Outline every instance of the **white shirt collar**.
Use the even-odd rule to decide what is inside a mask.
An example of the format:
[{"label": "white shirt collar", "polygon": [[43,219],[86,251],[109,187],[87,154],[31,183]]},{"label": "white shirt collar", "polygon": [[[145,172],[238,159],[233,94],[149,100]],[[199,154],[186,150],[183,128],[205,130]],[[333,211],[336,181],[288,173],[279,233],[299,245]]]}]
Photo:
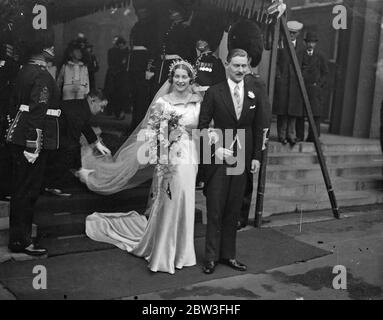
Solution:
[{"label": "white shirt collar", "polygon": [[292,41],[292,42],[294,46],[295,47],[296,47],[297,41],[298,40],[296,40]]},{"label": "white shirt collar", "polygon": [[238,85],[241,92],[243,90],[244,86],[244,80],[240,81],[242,82],[237,83],[232,80],[229,77],[228,80],[228,84],[231,91],[232,92],[234,92],[235,87]]}]

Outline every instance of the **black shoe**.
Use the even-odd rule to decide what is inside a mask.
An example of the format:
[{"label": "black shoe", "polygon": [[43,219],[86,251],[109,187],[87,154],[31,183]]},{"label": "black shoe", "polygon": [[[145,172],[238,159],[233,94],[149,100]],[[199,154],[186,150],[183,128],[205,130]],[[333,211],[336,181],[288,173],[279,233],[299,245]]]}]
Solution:
[{"label": "black shoe", "polygon": [[247,266],[241,263],[235,259],[223,259],[219,261],[221,262],[220,263],[224,264],[238,271],[242,271],[243,272],[247,270]]},{"label": "black shoe", "polygon": [[304,141],[304,139],[298,138],[296,139],[296,143],[300,143]]},{"label": "black shoe", "polygon": [[247,223],[239,221],[238,220],[237,226],[237,230],[240,230],[247,227]]},{"label": "black shoe", "polygon": [[206,274],[213,274],[215,270],[216,264],[214,261],[209,261],[207,262],[206,262],[204,266],[203,271]]},{"label": "black shoe", "polygon": [[25,248],[19,247],[16,245],[10,245],[9,248],[12,253],[16,253],[20,254],[20,253],[29,255],[30,256],[34,256],[38,257],[39,256],[43,256],[48,254],[48,252],[46,249],[42,248],[38,248],[33,244],[31,244],[31,245]]},{"label": "black shoe", "polygon": [[62,190],[53,188],[45,188],[45,192],[49,193],[56,196],[63,197],[70,197],[73,195],[69,193],[64,193]]},{"label": "black shoe", "polygon": [[287,139],[280,139],[279,141],[282,145],[286,145],[288,143]]},{"label": "black shoe", "polygon": [[297,142],[297,140],[295,139],[288,139],[288,143],[292,146],[295,146]]}]

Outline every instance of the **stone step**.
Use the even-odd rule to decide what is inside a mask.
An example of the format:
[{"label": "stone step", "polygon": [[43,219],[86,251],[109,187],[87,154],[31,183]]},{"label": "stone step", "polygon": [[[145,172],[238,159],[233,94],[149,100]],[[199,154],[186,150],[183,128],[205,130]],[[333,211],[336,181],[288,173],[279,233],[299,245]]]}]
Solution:
[{"label": "stone step", "polygon": [[[334,165],[350,163],[379,163],[383,166],[383,156],[381,152],[377,153],[347,153],[334,152],[325,154],[326,162],[329,165]],[[282,153],[278,154],[271,154],[268,158],[268,165],[300,165],[317,164],[319,163],[318,158],[316,154],[306,153]]]},{"label": "stone step", "polygon": [[[271,182],[283,180],[287,181],[292,180],[318,180],[322,177],[322,173],[319,164],[313,164],[311,165],[293,165],[289,166],[281,165],[271,165],[267,167],[267,175],[266,177],[267,181]],[[382,165],[380,161],[370,163],[353,163],[338,165],[328,165],[327,167],[331,178],[333,179],[337,177],[345,177],[361,175],[382,175]]]},{"label": "stone step", "polygon": [[[303,196],[322,192],[326,192],[326,187],[323,178],[316,180],[296,180],[267,182],[266,187],[266,193],[271,195],[280,196]],[[349,191],[362,191],[383,189],[383,176],[379,175],[373,175],[369,176],[356,176],[344,178],[339,178],[332,179],[332,183],[334,190]],[[257,187],[257,182],[255,182],[255,191]]]},{"label": "stone step", "polygon": [[[311,196],[312,197],[285,197],[281,196],[277,197],[270,195],[269,196],[266,191],[264,203],[264,216],[266,217],[274,214],[278,214],[296,212],[301,212],[299,211],[307,212],[327,209],[331,209],[331,205],[329,199],[328,194],[321,192]],[[374,191],[362,192],[358,191],[350,192],[335,192],[339,208],[377,204],[383,203],[383,190],[376,190]],[[252,202],[250,217],[254,219],[255,205],[255,201]]]},{"label": "stone step", "polygon": [[101,211],[119,210],[122,208],[135,207],[147,202],[149,194],[149,187],[150,183],[146,183],[146,184],[134,189],[125,190],[116,194],[108,196],[104,196],[96,194],[83,188],[67,189],[68,192],[72,193],[72,197],[60,197],[44,194],[40,196],[36,205],[36,211],[44,213],[45,212],[51,213],[64,212],[84,212],[84,210],[88,212]]},{"label": "stone step", "polygon": [[[372,140],[373,141],[367,140],[364,142],[348,143],[344,143],[322,144],[322,149],[324,153],[328,152],[351,153],[351,152],[356,153],[381,153],[381,148],[379,142]],[[305,143],[307,142],[297,144],[293,147],[287,145],[283,145],[278,142],[271,141],[269,144],[269,154],[292,153],[316,153],[316,151],[313,143]]]}]

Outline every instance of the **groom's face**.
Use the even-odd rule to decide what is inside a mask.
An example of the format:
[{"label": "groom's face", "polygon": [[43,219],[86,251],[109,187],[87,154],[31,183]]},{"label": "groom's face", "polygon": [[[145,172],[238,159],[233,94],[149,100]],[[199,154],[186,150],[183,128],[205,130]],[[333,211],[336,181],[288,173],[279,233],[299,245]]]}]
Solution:
[{"label": "groom's face", "polygon": [[249,64],[248,57],[244,56],[236,56],[231,59],[231,61],[226,63],[227,72],[230,79],[233,81],[237,83],[241,82],[244,78],[244,77],[248,72],[248,66]]}]

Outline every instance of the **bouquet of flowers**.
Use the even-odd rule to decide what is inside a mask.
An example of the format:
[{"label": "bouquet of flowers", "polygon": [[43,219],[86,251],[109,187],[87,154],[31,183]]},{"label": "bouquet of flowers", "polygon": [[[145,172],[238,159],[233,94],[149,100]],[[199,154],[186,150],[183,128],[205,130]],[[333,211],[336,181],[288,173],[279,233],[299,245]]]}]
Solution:
[{"label": "bouquet of flowers", "polygon": [[165,191],[171,200],[170,182],[174,168],[174,158],[181,155],[178,147],[178,143],[185,132],[185,128],[180,121],[183,116],[172,110],[167,110],[163,108],[157,108],[152,112],[148,121],[148,126],[146,132],[146,138],[149,142],[149,163],[156,165],[156,174],[162,184],[158,187],[165,189]]}]

